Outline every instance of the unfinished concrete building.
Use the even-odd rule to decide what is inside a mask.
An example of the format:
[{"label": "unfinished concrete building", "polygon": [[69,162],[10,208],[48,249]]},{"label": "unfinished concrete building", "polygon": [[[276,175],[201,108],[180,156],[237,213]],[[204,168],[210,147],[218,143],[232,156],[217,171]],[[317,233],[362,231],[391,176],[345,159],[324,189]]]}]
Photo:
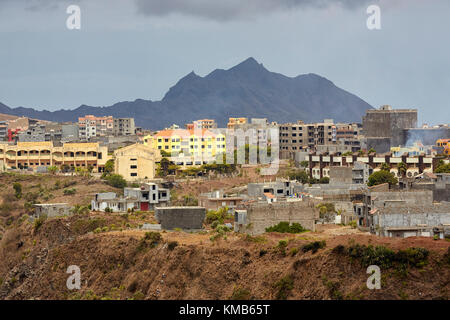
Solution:
[{"label": "unfinished concrete building", "polygon": [[417,127],[417,109],[392,109],[391,106],[386,105],[376,109],[367,110],[365,115],[362,120],[363,130],[363,134],[366,140],[367,149],[373,148],[379,153],[388,152],[392,146],[406,145],[407,135],[405,129]]},{"label": "unfinished concrete building", "polygon": [[50,217],[62,216],[66,216],[71,214],[71,207],[66,203],[55,203],[51,204],[35,204],[33,205],[34,211],[34,216],[38,218],[39,217],[43,216]]},{"label": "unfinished concrete building", "polygon": [[171,230],[177,228],[191,230],[197,230],[203,228],[203,222],[206,216],[206,209],[203,207],[159,207],[155,209],[155,217],[161,225],[161,228],[164,229]]},{"label": "unfinished concrete building", "polygon": [[319,211],[315,208],[316,202],[312,199],[305,199],[301,201],[283,201],[271,203],[263,202],[258,202],[248,203],[239,207],[239,209],[235,210],[235,219],[234,228],[235,232],[247,233],[252,235],[256,235],[264,233],[266,228],[276,225],[281,222],[298,223],[308,230],[315,231],[315,224],[319,217]]}]

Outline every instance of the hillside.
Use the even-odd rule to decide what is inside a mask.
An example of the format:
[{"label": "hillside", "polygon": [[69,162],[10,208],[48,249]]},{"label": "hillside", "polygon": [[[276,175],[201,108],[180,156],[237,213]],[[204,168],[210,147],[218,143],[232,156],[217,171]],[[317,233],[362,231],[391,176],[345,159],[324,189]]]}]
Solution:
[{"label": "hillside", "polygon": [[117,117],[134,117],[138,126],[150,129],[161,129],[174,123],[181,125],[196,119],[211,118],[218,120],[219,126],[226,126],[229,117],[267,117],[272,121],[287,122],[299,119],[308,122],[321,121],[325,118],[331,118],[336,121],[359,122],[366,110],[372,108],[369,104],[356,96],[336,86],[330,81],[316,74],[307,74],[294,77],[288,77],[281,74],[269,71],[261,64],[251,57],[228,70],[217,69],[204,77],[199,76],[192,72],[181,79],[169,90],[161,101],[155,101],[139,99],[132,101],[119,102],[111,106],[97,107],[83,105],[73,110],[43,111],[23,107],[11,108],[0,103],[0,113],[15,115],[21,115],[39,119],[55,121],[76,121],[78,117],[90,114],[99,116],[110,115]]}]

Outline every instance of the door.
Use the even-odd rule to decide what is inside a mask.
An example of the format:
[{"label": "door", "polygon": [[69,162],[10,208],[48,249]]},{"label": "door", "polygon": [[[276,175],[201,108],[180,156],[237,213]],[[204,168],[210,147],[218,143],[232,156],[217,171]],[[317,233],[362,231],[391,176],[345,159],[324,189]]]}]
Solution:
[{"label": "door", "polygon": [[148,211],[149,209],[149,203],[147,202],[141,202],[141,206],[139,207],[141,207],[141,211]]}]

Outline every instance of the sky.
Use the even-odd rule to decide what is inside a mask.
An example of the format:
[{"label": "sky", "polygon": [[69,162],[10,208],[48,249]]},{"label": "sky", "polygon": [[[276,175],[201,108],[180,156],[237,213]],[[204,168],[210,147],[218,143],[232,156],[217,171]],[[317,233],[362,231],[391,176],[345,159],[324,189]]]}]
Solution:
[{"label": "sky", "polygon": [[[215,69],[227,69],[252,56],[271,71],[294,77],[300,74],[315,73],[327,78],[340,87],[358,96],[376,108],[387,103],[396,108],[417,108],[419,112],[419,123],[437,124],[450,122],[450,18],[450,1],[445,0],[161,0],[0,0],[0,102],[12,107],[32,107],[39,110],[73,109],[81,105],[106,106],[122,101],[140,99],[160,100],[172,85],[191,71],[203,77]],[[79,5],[81,12],[81,29],[69,30],[65,24],[69,16],[66,10],[69,5]],[[365,11],[372,4],[380,6],[381,30],[369,30],[366,24],[369,14]]]}]

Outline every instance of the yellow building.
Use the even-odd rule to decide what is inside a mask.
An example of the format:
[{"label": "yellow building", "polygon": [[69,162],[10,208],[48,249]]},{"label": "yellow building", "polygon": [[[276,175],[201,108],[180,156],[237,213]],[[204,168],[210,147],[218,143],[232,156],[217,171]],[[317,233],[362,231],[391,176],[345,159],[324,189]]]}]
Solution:
[{"label": "yellow building", "polygon": [[225,135],[220,133],[217,134],[205,129],[190,130],[178,129],[171,130],[163,130],[152,136],[148,136],[144,137],[144,144],[151,145],[157,150],[164,151],[170,154],[170,160],[177,164],[182,166],[199,165],[215,161],[217,155],[225,153],[226,147]]},{"label": "yellow building", "polygon": [[100,143],[66,143],[58,147],[53,146],[53,142],[49,141],[44,141],[40,142],[18,142],[17,145],[11,145],[4,143],[0,145],[0,160],[2,160],[6,169],[17,168],[35,168],[39,166],[58,166],[67,165],[71,167],[92,167],[94,172],[102,172],[105,164],[108,159],[107,147],[98,145]]},{"label": "yellow building", "polygon": [[148,179],[153,179],[155,176],[155,163],[161,159],[160,152],[151,146],[140,144],[135,144],[119,149],[114,152],[114,157],[115,173],[123,176],[126,181],[134,181]]},{"label": "yellow building", "polygon": [[450,139],[438,139],[436,142],[436,146],[442,148],[443,148],[443,153],[448,156],[450,156]]}]

